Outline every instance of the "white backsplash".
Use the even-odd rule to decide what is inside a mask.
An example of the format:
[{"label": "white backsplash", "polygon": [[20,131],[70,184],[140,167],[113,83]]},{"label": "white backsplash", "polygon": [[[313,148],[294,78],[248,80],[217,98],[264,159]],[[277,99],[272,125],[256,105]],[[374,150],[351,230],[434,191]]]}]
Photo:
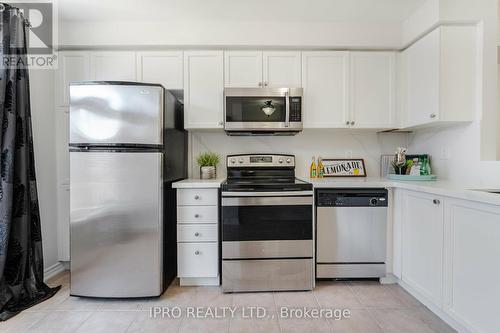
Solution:
[{"label": "white backsplash", "polygon": [[380,154],[393,154],[397,146],[407,146],[407,134],[401,133],[376,133],[365,131],[339,130],[317,130],[305,130],[295,136],[284,136],[240,137],[228,136],[223,132],[198,131],[190,132],[189,156],[190,160],[190,177],[199,178],[199,170],[195,161],[197,155],[202,152],[210,151],[219,153],[223,159],[217,170],[218,177],[225,177],[226,173],[225,157],[229,154],[246,153],[279,153],[292,154],[296,156],[296,174],[298,178],[307,179],[309,174],[309,167],[312,157],[333,158],[364,158],[368,177],[378,177],[380,166]]}]

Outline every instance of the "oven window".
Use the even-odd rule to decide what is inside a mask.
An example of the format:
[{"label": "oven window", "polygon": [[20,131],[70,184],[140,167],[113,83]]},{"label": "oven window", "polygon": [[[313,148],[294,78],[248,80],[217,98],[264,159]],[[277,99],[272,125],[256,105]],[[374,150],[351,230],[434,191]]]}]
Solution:
[{"label": "oven window", "polygon": [[226,97],[226,122],[285,122],[286,114],[285,97]]},{"label": "oven window", "polygon": [[307,240],[312,239],[312,207],[309,205],[294,205],[292,206],[224,206],[222,214],[223,232],[222,230],[223,241],[284,240]]}]

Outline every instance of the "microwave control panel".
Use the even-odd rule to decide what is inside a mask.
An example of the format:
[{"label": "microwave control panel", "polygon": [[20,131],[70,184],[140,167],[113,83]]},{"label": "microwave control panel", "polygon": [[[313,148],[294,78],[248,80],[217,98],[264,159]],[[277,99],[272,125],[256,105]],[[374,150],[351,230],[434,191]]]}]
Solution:
[{"label": "microwave control panel", "polygon": [[290,97],[290,122],[301,122],[301,97]]}]

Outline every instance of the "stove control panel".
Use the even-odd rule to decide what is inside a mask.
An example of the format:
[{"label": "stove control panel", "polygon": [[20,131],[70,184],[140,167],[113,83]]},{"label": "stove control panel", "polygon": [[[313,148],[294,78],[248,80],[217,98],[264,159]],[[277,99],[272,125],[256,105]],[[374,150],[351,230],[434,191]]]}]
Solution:
[{"label": "stove control panel", "polygon": [[245,155],[227,155],[227,168],[236,167],[295,167],[295,155],[269,154],[249,154]]}]

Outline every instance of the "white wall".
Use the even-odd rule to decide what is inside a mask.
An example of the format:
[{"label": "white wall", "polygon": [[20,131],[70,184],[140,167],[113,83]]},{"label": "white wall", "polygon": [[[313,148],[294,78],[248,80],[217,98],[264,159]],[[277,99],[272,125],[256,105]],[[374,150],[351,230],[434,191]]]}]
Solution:
[{"label": "white wall", "polygon": [[138,46],[157,47],[179,46],[192,47],[200,46],[263,47],[340,48],[400,48],[400,23],[396,22],[383,23],[379,22],[367,22],[363,23],[347,22],[290,22],[236,21],[151,21],[119,22],[115,21],[93,22],[69,22],[61,21],[59,25],[59,44],[61,48],[116,47]]},{"label": "white wall", "polygon": [[57,212],[56,189],[57,184],[56,173],[55,129],[54,106],[54,92],[55,84],[54,71],[50,70],[32,70],[30,73],[30,82],[31,104],[34,144],[35,160],[39,203],[40,207],[44,262],[44,268],[48,268],[58,262],[57,242]]},{"label": "white wall", "polygon": [[[307,179],[309,175],[309,167],[313,156],[327,158],[364,158],[367,170],[368,177],[379,177],[380,154],[393,154],[398,146],[407,146],[407,135],[400,133],[383,133],[379,134],[360,131],[334,130],[305,130],[296,136],[274,137],[229,137],[223,132],[192,132],[190,140],[190,155],[193,161],[199,153],[209,151],[217,152],[224,157],[228,154],[245,153],[281,153],[294,154],[296,158],[296,174],[298,178]],[[218,177],[225,177],[225,159],[217,169]],[[199,168],[193,163],[191,171],[192,176],[199,177]]]}]

